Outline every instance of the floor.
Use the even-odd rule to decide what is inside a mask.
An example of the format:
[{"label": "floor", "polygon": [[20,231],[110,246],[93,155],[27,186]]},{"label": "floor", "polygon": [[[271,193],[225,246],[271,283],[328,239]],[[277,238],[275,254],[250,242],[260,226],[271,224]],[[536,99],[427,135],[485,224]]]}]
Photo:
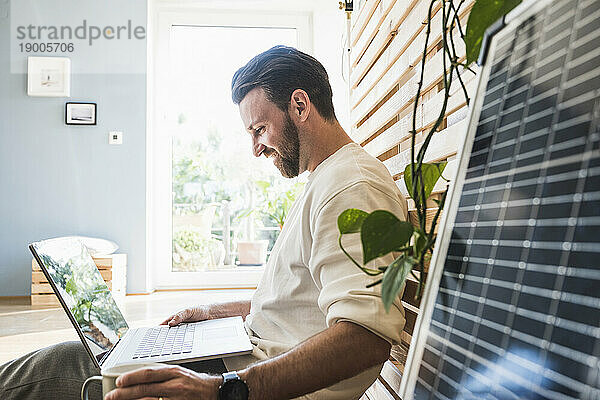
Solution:
[{"label": "floor", "polygon": [[[0,298],[0,365],[6,362],[37,349],[68,340],[79,340],[75,331],[63,310],[59,308],[42,307],[31,307],[28,298]],[[215,290],[157,292],[149,295],[135,296],[127,296],[120,307],[130,327],[148,326],[158,324],[174,312],[192,305],[250,299],[254,290],[241,289],[237,290]]]}]

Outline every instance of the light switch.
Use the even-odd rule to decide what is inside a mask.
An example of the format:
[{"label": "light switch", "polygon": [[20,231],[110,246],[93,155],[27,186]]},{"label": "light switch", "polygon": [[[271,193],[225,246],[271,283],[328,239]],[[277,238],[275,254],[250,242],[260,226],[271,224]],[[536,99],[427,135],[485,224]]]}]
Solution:
[{"label": "light switch", "polygon": [[109,134],[109,144],[116,144],[118,145],[122,144],[123,140],[123,132],[119,131],[110,131]]}]

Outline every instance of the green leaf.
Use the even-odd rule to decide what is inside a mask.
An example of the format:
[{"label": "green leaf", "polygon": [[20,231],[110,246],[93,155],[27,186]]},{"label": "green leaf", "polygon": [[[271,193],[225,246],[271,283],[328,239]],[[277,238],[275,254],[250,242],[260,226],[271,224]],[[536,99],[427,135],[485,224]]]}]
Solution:
[{"label": "green leaf", "polygon": [[409,223],[404,221],[400,221],[394,214],[384,210],[376,210],[369,214],[364,220],[360,229],[363,248],[363,265],[372,260],[387,254],[401,247],[407,243],[412,235],[414,227]]},{"label": "green leaf", "polygon": [[337,220],[338,228],[341,234],[355,233],[360,231],[363,223],[365,219],[369,214],[361,210],[357,209],[347,209],[339,215]]},{"label": "green leaf", "polygon": [[[448,162],[441,162],[439,163],[422,163],[421,168],[421,174],[423,179],[425,192],[425,199],[427,199],[431,194],[435,185],[441,176]],[[415,200],[419,197],[420,191],[420,182],[417,182],[417,188],[418,192],[416,197],[412,192],[412,186],[413,186],[411,165],[410,164],[406,166],[404,173],[404,178],[405,184],[410,196]]]},{"label": "green leaf", "polygon": [[465,34],[466,54],[466,64],[469,65],[478,58],[482,43],[484,34],[487,28],[522,2],[522,0],[477,0],[474,5],[470,13]]},{"label": "green leaf", "polygon": [[238,219],[242,219],[247,217],[255,212],[256,210],[251,209],[247,209],[242,212],[241,213],[237,218]]},{"label": "green leaf", "polygon": [[70,277],[66,284],[65,288],[66,292],[73,296],[76,296],[77,294],[77,286],[73,277]]},{"label": "green leaf", "polygon": [[413,235],[414,242],[413,245],[413,256],[418,259],[425,248],[427,244],[427,235],[422,230],[418,229],[416,229]]},{"label": "green leaf", "polygon": [[256,180],[258,181],[255,181],[256,186],[258,186],[261,190],[266,192],[267,189],[271,186],[269,182],[261,180]]},{"label": "green leaf", "polygon": [[383,277],[381,293],[382,299],[386,312],[388,312],[391,306],[398,295],[409,273],[417,261],[411,257],[403,254],[391,263],[386,270]]}]

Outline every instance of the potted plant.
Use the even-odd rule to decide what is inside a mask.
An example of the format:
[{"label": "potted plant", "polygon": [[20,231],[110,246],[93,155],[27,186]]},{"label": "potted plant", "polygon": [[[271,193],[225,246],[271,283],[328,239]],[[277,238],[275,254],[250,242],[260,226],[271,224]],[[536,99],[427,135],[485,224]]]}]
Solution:
[{"label": "potted plant", "polygon": [[[262,180],[254,181],[254,187],[259,189],[260,205],[256,208],[247,209],[237,218],[247,217],[253,214],[262,220],[263,222],[265,218],[269,222],[277,224],[278,228],[281,230],[290,209],[298,195],[304,187],[304,183],[296,182],[290,185],[277,185],[272,182]],[[250,240],[237,242],[239,265],[261,265],[265,263],[270,240]]]},{"label": "potted plant", "polygon": [[[414,103],[412,127],[411,162],[404,171],[404,181],[409,194],[414,201],[418,219],[417,226],[401,220],[386,210],[377,210],[369,213],[356,209],[347,209],[338,216],[339,246],[355,265],[368,275],[383,276],[369,286],[381,285],[382,300],[387,311],[401,290],[408,275],[412,274],[419,283],[416,295],[420,299],[425,281],[425,266],[432,253],[436,236],[435,229],[445,203],[447,188],[439,200],[433,200],[439,207],[430,225],[426,220],[427,201],[439,179],[445,179],[442,174],[447,163],[427,163],[423,162],[426,151],[433,135],[440,127],[444,119],[452,82],[458,81],[461,86],[468,106],[470,100],[460,74],[471,71],[469,67],[478,57],[487,28],[519,4],[522,0],[476,0],[471,11],[467,24],[466,34],[462,29],[459,13],[464,1],[445,0],[431,0],[428,13],[425,43],[421,61],[420,78]],[[437,2],[441,1],[442,23],[443,79],[444,101],[436,122],[428,129],[423,143],[418,151],[416,147],[417,123],[416,118],[423,81],[427,51],[431,29],[432,11]],[[342,246],[342,235],[360,233],[363,255],[362,264],[350,256]],[[391,264],[373,269],[365,266],[368,262],[393,252],[399,254]],[[466,46],[466,56],[464,60],[457,54],[453,36],[454,29],[458,31]]]},{"label": "potted plant", "polygon": [[261,191],[264,201],[262,205],[261,214],[277,224],[280,229],[282,228],[288,213],[296,198],[302,191],[304,187],[304,183],[298,182],[293,183],[287,190],[283,190],[269,182],[265,181],[256,181],[256,185]]}]

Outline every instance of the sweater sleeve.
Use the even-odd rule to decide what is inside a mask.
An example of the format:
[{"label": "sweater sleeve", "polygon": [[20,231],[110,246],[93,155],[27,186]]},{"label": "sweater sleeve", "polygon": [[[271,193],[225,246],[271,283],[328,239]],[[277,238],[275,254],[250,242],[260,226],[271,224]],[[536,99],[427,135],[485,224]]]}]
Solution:
[{"label": "sweater sleeve", "polygon": [[[326,317],[327,326],[331,326],[340,321],[349,321],[362,326],[393,344],[399,344],[405,321],[404,310],[398,297],[387,313],[384,308],[381,297],[381,284],[371,288],[365,287],[370,283],[381,278],[368,276],[352,263],[341,250],[338,244],[339,232],[337,226],[337,218],[347,208],[357,208],[369,212],[379,209],[388,210],[404,221],[406,213],[406,206],[400,202],[404,199],[397,199],[373,187],[368,182],[358,182],[330,198],[316,213],[311,224],[313,238],[309,268],[312,276],[320,291],[318,299],[319,307]],[[350,234],[343,237],[344,248],[361,264],[362,258],[362,250],[359,234]],[[387,265],[393,261],[393,257],[388,255],[374,261],[373,265]]]}]

